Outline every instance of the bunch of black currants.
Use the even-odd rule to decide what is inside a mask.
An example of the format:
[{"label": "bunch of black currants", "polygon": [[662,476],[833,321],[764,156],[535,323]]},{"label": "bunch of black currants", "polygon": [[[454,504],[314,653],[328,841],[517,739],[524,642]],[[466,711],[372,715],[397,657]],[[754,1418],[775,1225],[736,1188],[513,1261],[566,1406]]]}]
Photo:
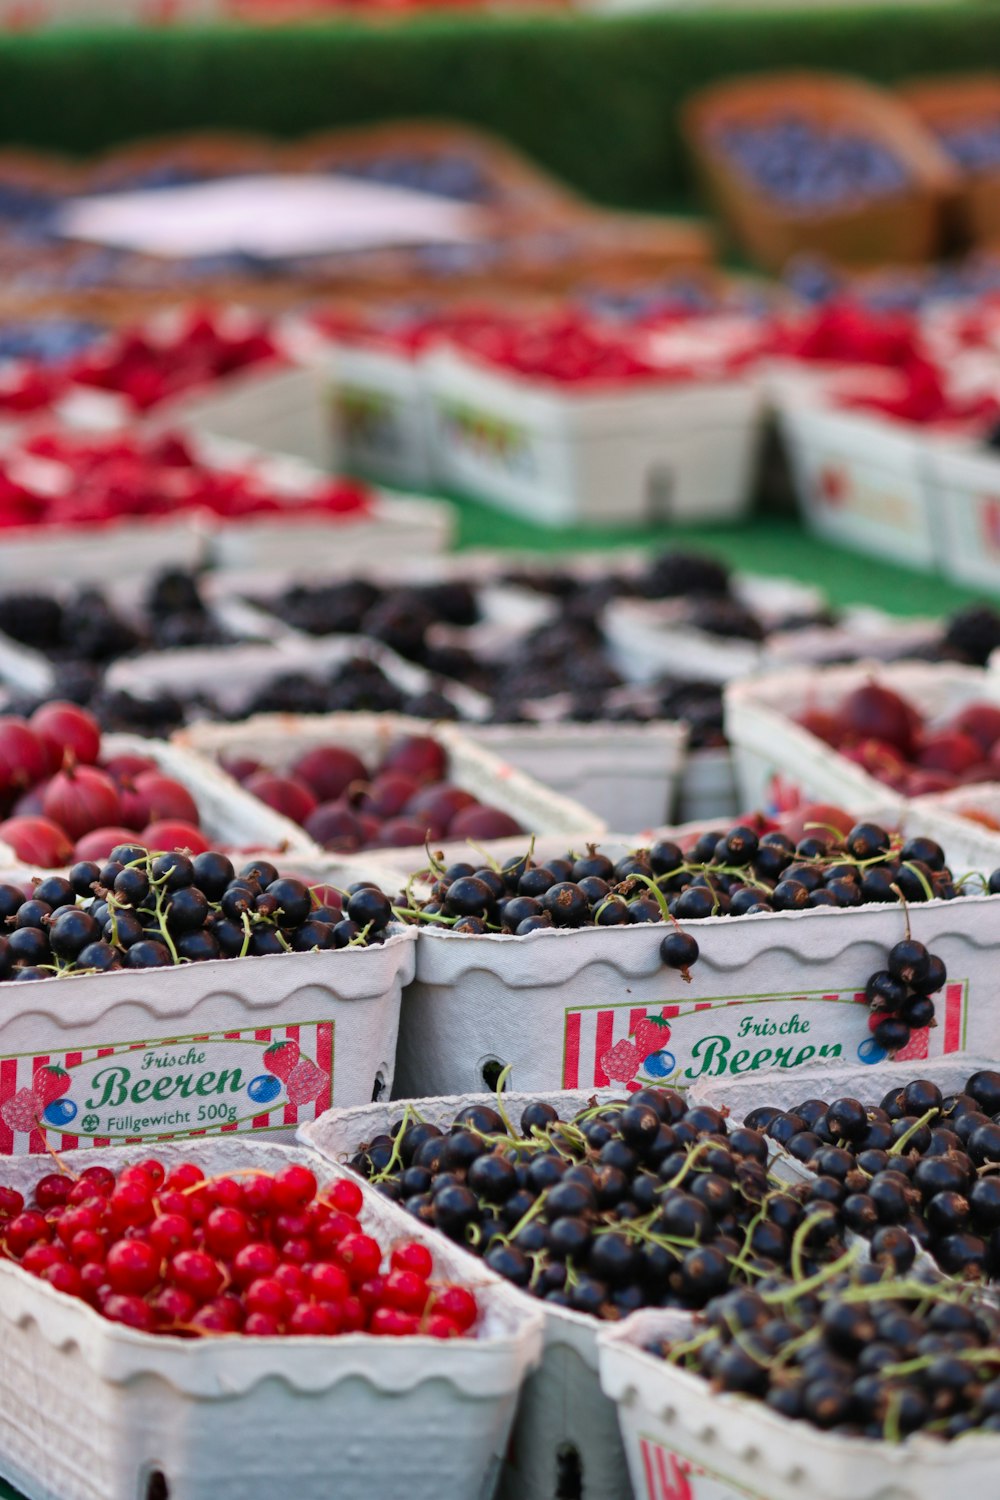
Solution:
[{"label": "bunch of black currants", "polygon": [[982,1069],[970,1075],[961,1091],[946,1096],[933,1081],[918,1078],[890,1090],[876,1108],[846,1096],[829,1103],[813,1097],[787,1110],[764,1104],[748,1113],[744,1127],[758,1130],[807,1167],[813,1178],[808,1190],[810,1198],[831,1204],[843,1230],[869,1239],[874,1257],[889,1260],[898,1271],[905,1271],[914,1261],[918,1246],[928,1251],[946,1274],[973,1281],[1000,1277],[1000,1072]]},{"label": "bunch of black currants", "polygon": [[503,1097],[462,1107],[444,1127],[422,1120],[415,1105],[407,1105],[389,1132],[373,1139],[353,1156],[351,1166],[416,1217],[478,1254],[493,1271],[552,1305],[612,1320],[644,1307],[700,1308],[728,1286],[771,1276],[807,1277],[843,1253],[845,1245],[836,1205],[811,1198],[806,1183],[787,1186],[769,1175],[767,1137],[754,1127],[729,1127],[723,1113],[706,1106],[688,1106],[679,1092],[648,1087],[621,1101],[594,1105],[561,1122],[553,1104],[539,1099],[524,1106],[517,1129],[506,1113]]},{"label": "bunch of black currants", "polygon": [[947,978],[946,966],[939,957],[929,952],[926,946],[908,936],[890,948],[886,968],[871,975],[865,988],[870,1010],[869,1022],[876,1045],[892,1056],[909,1044],[912,1032],[935,1025],[935,1008],[932,996],[942,990]]},{"label": "bunch of black currants", "polygon": [[687,1338],[651,1345],[650,1352],[704,1377],[716,1389],[757,1399],[778,1415],[842,1434],[898,1443],[917,1431],[948,1441],[976,1431],[1000,1432],[1000,1310],[967,1290],[921,1273],[886,1279],[877,1265],[849,1266],[850,1258],[809,1289],[765,1278],[752,1289],[732,1290],[710,1303]]},{"label": "bunch of black currants", "polygon": [[67,974],[167,967],[187,962],[340,948],[382,942],[393,914],[389,898],[374,884],[360,883],[340,894],[327,886],[315,891],[300,880],[283,875],[267,860],[253,860],[237,873],[227,855],[213,850],[191,856],[181,853],[155,853],[135,844],[118,845],[105,863],[79,862],[65,875],[49,875],[35,884],[30,897],[15,885],[0,885],[0,980],[29,981]]}]

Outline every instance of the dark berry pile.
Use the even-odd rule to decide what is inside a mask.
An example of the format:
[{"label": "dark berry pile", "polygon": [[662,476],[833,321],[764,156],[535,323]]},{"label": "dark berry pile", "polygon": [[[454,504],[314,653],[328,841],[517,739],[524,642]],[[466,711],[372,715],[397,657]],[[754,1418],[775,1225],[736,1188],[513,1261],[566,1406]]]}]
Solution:
[{"label": "dark berry pile", "polygon": [[356,883],[341,895],[327,886],[315,891],[298,879],[284,876],[266,860],[254,860],[237,873],[227,856],[214,850],[189,857],[182,853],[152,853],[137,845],[120,845],[105,863],[80,862],[66,876],[50,875],[35,884],[30,896],[14,885],[0,885],[0,979],[22,981],[124,968],[143,969],[216,959],[333,949],[382,942],[393,912],[388,897],[372,884]]},{"label": "dark berry pile", "polygon": [[974,1431],[1000,1432],[1000,1314],[995,1307],[953,1285],[917,1275],[881,1280],[878,1266],[844,1270],[810,1289],[765,1279],[755,1288],[729,1291],[709,1304],[689,1338],[651,1347],[649,1351],[706,1378],[714,1389],[758,1399],[775,1413],[844,1435],[898,1442],[917,1431],[948,1441]]},{"label": "dark berry pile", "polygon": [[548,926],[620,925],[663,920],[692,921],[714,916],[803,911],[820,907],[853,908],[864,905],[951,899],[960,894],[939,845],[924,837],[906,840],[875,825],[860,822],[844,838],[826,827],[809,833],[796,844],[780,831],[761,834],[746,824],[704,832],[686,852],[672,840],[662,840],[614,861],[591,844],[582,856],[570,850],[564,857],[536,861],[526,854],[492,870],[462,862],[446,868],[433,864],[431,896],[408,909],[412,919],[448,923],[465,932],[503,931],[520,935]]},{"label": "dark berry pile", "polygon": [[802,115],[776,113],[772,118],[726,124],[716,133],[716,144],[758,191],[797,210],[820,211],[900,192],[908,183],[908,170],[886,145],[856,129],[821,123]]},{"label": "dark berry pile", "polygon": [[81,588],[64,600],[45,593],[13,593],[0,596],[0,632],[60,663],[77,662],[102,665],[138,650],[161,649],[222,644],[232,639],[208,611],[196,576],[180,570],[170,570],[155,577],[137,611],[127,617],[96,587]]},{"label": "dark berry pile", "polygon": [[484,1102],[467,1105],[445,1129],[421,1120],[417,1106],[407,1106],[388,1134],[377,1136],[353,1157],[351,1165],[409,1212],[480,1255],[492,1270],[551,1304],[613,1320],[643,1306],[699,1308],[730,1285],[773,1275],[807,1276],[845,1251],[835,1206],[811,1199],[808,1185],[783,1186],[768,1175],[768,1141],[758,1129],[728,1126],[723,1114],[713,1108],[689,1106],[677,1092],[652,1088],[633,1093],[628,1100],[590,1107],[564,1123],[547,1101],[529,1102],[516,1129],[505,1113],[501,1093],[494,1107]]},{"label": "dark berry pile", "polygon": [[877,1108],[847,1097],[828,1103],[813,1097],[785,1111],[764,1104],[746,1116],[746,1127],[759,1130],[815,1173],[814,1194],[835,1206],[844,1229],[869,1238],[877,1254],[889,1254],[901,1271],[913,1261],[915,1244],[927,1249],[946,1273],[970,1280],[1000,1275],[1000,1072],[985,1070],[969,1076],[962,1091],[946,1097],[932,1081],[916,1079],[887,1093]]},{"label": "dark berry pile", "polygon": [[943,988],[947,977],[945,965],[938,956],[930,953],[923,944],[908,937],[893,946],[888,955],[887,967],[871,975],[865,988],[870,1010],[870,1024],[875,1043],[887,1053],[894,1054],[906,1046],[913,1032],[934,1024],[935,1010],[932,996]]}]

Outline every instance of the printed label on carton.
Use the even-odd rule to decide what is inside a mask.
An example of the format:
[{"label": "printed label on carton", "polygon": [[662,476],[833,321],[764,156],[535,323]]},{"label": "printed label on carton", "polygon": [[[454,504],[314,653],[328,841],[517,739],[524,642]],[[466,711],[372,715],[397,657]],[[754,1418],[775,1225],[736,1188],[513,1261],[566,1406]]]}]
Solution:
[{"label": "printed label on carton", "polygon": [[[630,1092],[651,1085],[687,1088],[701,1078],[734,1076],[775,1069],[788,1070],[827,1062],[876,1064],[887,1056],[875,1042],[868,1024],[869,1014],[864,992],[749,995],[656,1006],[607,1005],[566,1008],[564,1030],[563,1088],[622,1086]],[[897,1060],[917,1061],[959,1051],[965,1046],[968,981],[951,981],[935,999],[937,1026],[913,1033],[906,1048],[895,1054]]]},{"label": "printed label on carton", "polygon": [[404,450],[406,438],[400,424],[400,404],[382,392],[368,389],[343,386],[336,392],[336,405],[344,440],[348,445],[367,450],[375,450],[397,456]]},{"label": "printed label on carton", "polygon": [[923,524],[918,498],[911,492],[875,487],[863,479],[856,470],[838,461],[827,461],[820,466],[813,480],[813,493],[818,506],[837,515],[851,513],[869,524],[907,533],[918,532]]},{"label": "printed label on carton", "polygon": [[325,1022],[202,1034],[93,1047],[64,1053],[22,1054],[0,1058],[0,1155],[44,1152],[46,1144],[58,1150],[223,1133],[290,1130],[332,1105],[334,1022]]},{"label": "printed label on carton", "polygon": [[536,477],[538,467],[537,459],[526,430],[493,415],[456,402],[440,402],[439,409],[447,440],[479,462],[523,478]]},{"label": "printed label on carton", "polygon": [[641,1436],[639,1442],[644,1484],[641,1500],[766,1500],[760,1492],[735,1483],[715,1471],[706,1469],[648,1437]]},{"label": "printed label on carton", "polygon": [[973,504],[977,506],[980,523],[979,534],[979,542],[983,549],[994,554],[1000,551],[1000,499],[992,496],[979,496],[974,499]]}]

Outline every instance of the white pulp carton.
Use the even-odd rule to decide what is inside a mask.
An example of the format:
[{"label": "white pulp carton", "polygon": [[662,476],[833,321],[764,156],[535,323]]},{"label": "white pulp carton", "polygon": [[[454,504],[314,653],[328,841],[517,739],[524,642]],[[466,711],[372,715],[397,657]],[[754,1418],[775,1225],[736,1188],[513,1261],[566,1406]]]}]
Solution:
[{"label": "white pulp carton", "polygon": [[995,590],[1000,582],[1000,455],[994,450],[968,442],[941,440],[929,446],[930,475],[935,491],[936,508],[941,520],[943,548],[941,566],[947,576],[967,586]]},{"label": "white pulp carton", "polygon": [[902,802],[902,798],[793,720],[807,708],[832,709],[853,689],[874,679],[913,703],[932,725],[945,722],[971,701],[1000,701],[999,679],[977,668],[944,664],[910,663],[888,664],[862,661],[845,667],[788,669],[728,685],[725,690],[725,731],[733,750],[740,801],[744,806],[767,809],[780,800],[784,788],[799,788],[805,797],[842,803],[856,810]]},{"label": "white pulp carton", "polygon": [[[489,1500],[523,1380],[540,1357],[541,1315],[495,1281],[475,1286],[483,1317],[474,1337],[451,1341],[347,1335],[330,1339],[226,1337],[196,1340],[144,1334],[109,1321],[6,1260],[0,1266],[0,1316],[5,1354],[0,1376],[0,1468],[34,1500],[141,1500],[168,1493],[171,1500],[268,1500],[281,1488],[298,1500],[436,1500]],[[312,1167],[323,1187],[344,1174],[315,1155],[231,1139],[157,1148],[164,1165],[194,1158],[208,1174],[278,1170],[292,1159]],[[468,1281],[465,1257],[367,1188],[360,1221],[386,1248],[403,1235],[432,1247],[436,1274]],[[72,1166],[105,1165],[117,1169],[146,1154],[140,1149],[83,1153]],[[39,1175],[40,1163],[7,1163],[3,1180],[27,1192]]]},{"label": "white pulp carton", "polygon": [[790,458],[800,509],[808,527],[826,540],[914,568],[937,571],[942,564],[944,536],[930,466],[930,444],[921,427],[894,421],[871,412],[847,410],[817,401],[790,399],[779,404],[780,429]]},{"label": "white pulp carton", "polygon": [[445,482],[484,501],[529,517],[537,524],[562,525],[576,521],[622,523],[733,520],[745,514],[750,503],[760,412],[760,394],[748,381],[680,382],[639,381],[599,395],[489,367],[454,348],[434,346],[424,361],[432,401],[434,440]]},{"label": "white pulp carton", "polygon": [[835,624],[817,624],[793,629],[769,628],[766,615],[760,617],[767,633],[761,641],[715,634],[687,623],[682,601],[612,600],[605,613],[604,627],[619,665],[627,661],[649,676],[663,674],[722,684],[766,670],[806,663],[819,664],[862,656],[866,658],[900,656],[940,639],[940,621],[899,619],[869,606],[846,611]]},{"label": "white pulp carton", "polygon": [[[376,764],[394,742],[405,736],[431,734],[448,751],[449,781],[514,817],[524,828],[526,834],[485,840],[477,845],[477,859],[484,849],[499,859],[524,853],[531,833],[563,835],[576,842],[601,836],[605,825],[592,811],[538,783],[471,740],[450,724],[433,724],[400,714],[342,714],[304,716],[259,714],[237,725],[198,723],[178,732],[176,742],[211,758],[244,751],[275,769],[285,767],[309,748],[333,743],[353,749],[367,765]],[[411,847],[366,852],[365,858],[377,864],[381,855],[392,866],[421,862],[422,849]],[[466,858],[472,850],[466,841],[434,841],[448,860]],[[310,852],[318,856],[322,851],[310,841]]]},{"label": "white pulp carton", "polygon": [[[415,933],[396,928],[383,944],[329,951],[214,960],[170,968],[73,975],[6,985],[0,1032],[0,1156],[42,1153],[47,1143],[57,1150],[208,1135],[254,1132],[286,1137],[335,1102],[346,1105],[366,1102],[392,1086],[401,991],[413,976]],[[61,1094],[46,1103],[31,1093],[37,1071],[58,1066]],[[266,1050],[278,1041],[286,1044],[276,1065]]]},{"label": "white pulp carton", "polygon": [[[914,826],[919,822],[920,830],[948,848],[952,871],[957,874],[975,871],[987,876],[1000,866],[1000,768],[997,769],[998,781],[968,785],[948,792],[915,798],[911,805]],[[992,828],[969,813],[983,814],[996,822],[998,827]]]},{"label": "white pulp carton", "polygon": [[206,537],[201,518],[192,511],[175,518],[156,518],[130,523],[62,528],[37,526],[4,529],[0,536],[0,586],[48,585],[53,579],[101,585],[110,577],[151,574],[170,567],[193,572],[206,560]]},{"label": "white pulp carton", "polygon": [[599,1335],[601,1385],[607,1396],[616,1402],[636,1500],[803,1500],[844,1500],[951,1500],[958,1486],[970,1493],[992,1493],[1000,1452],[1000,1437],[988,1432],[954,1444],[916,1434],[897,1444],[839,1436],[778,1415],[759,1401],[714,1391],[701,1376],[677,1368],[647,1352],[645,1346],[662,1340],[681,1341],[696,1329],[695,1319],[681,1312],[646,1310]]},{"label": "white pulp carton", "polygon": [[679,783],[677,817],[682,823],[731,818],[738,815],[739,809],[732,755],[728,746],[688,749]]},{"label": "white pulp carton", "polygon": [[[582,1494],[597,1500],[632,1500],[614,1408],[602,1394],[598,1377],[597,1336],[602,1324],[591,1316],[537,1301],[526,1293],[510,1287],[510,1296],[542,1313],[544,1320],[544,1352],[540,1368],[526,1380],[495,1500],[550,1500],[559,1493],[559,1462],[563,1453],[578,1460]],[[298,1140],[327,1159],[342,1164],[401,1115],[403,1105],[331,1110],[300,1130]],[[556,1107],[564,1120],[595,1102],[595,1091],[581,1090],[543,1094],[503,1093],[500,1103],[515,1125],[525,1104],[541,1096]],[[464,1105],[479,1101],[496,1105],[496,1096],[477,1094],[419,1100],[416,1107],[421,1119],[444,1127]],[[469,1277],[490,1282],[499,1278],[467,1250],[454,1250]],[[452,1243],[432,1229],[434,1243]]]},{"label": "white pulp carton", "polygon": [[663,720],[649,723],[614,722],[463,725],[464,734],[545,785],[585,806],[606,823],[628,834],[671,820],[677,788],[685,761],[686,725]]},{"label": "white pulp carton", "polygon": [[362,514],[342,517],[297,513],[293,505],[279,517],[264,514],[214,526],[209,530],[209,554],[214,567],[238,569],[315,566],[319,559],[336,557],[339,566],[362,565],[373,560],[410,557],[414,552],[431,554],[444,551],[454,539],[454,511],[445,502],[381,491],[374,493]]},{"label": "white pulp carton", "polygon": [[334,409],[334,425],[339,435],[341,458],[346,467],[384,481],[418,489],[435,484],[438,474],[432,444],[430,405],[419,357],[389,345],[374,347],[343,338],[334,338],[329,345],[328,397]]},{"label": "white pulp carton", "polygon": [[[518,1090],[666,1085],[684,1090],[707,1078],[776,1072],[793,1076],[807,1065],[849,1061],[876,1062],[883,1056],[869,1032],[865,984],[907,930],[901,907],[876,905],[852,909],[820,908],[792,913],[713,917],[683,924],[701,949],[688,981],[660,960],[660,943],[669,928],[659,923],[610,928],[544,929],[522,936],[456,934],[429,923],[420,928],[415,976],[401,1018],[395,1090],[398,1098],[463,1092],[488,1086],[496,1071],[509,1065],[511,1085]],[[972,1051],[1000,1051],[1000,1029],[995,1002],[994,898],[980,895],[909,905],[911,933],[943,959],[949,978],[936,1002],[938,1025],[913,1035],[904,1057],[916,1060]]]}]

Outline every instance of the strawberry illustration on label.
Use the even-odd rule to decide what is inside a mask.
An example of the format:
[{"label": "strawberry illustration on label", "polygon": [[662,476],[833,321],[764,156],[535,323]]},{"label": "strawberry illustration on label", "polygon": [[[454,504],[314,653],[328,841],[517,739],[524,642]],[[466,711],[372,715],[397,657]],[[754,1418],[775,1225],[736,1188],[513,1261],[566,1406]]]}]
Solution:
[{"label": "strawberry illustration on label", "polygon": [[307,1058],[302,1058],[297,1062],[286,1080],[286,1088],[290,1104],[297,1106],[313,1102],[327,1083],[327,1077],[317,1065]]},{"label": "strawberry illustration on label", "polygon": [[265,1068],[270,1072],[287,1083],[300,1058],[300,1050],[298,1042],[288,1039],[272,1043],[264,1052],[263,1060]]},{"label": "strawberry illustration on label", "polygon": [[38,1110],[42,1113],[48,1105],[62,1097],[70,1089],[71,1081],[68,1071],[58,1065],[49,1064],[43,1066],[35,1072],[32,1083],[31,1091]]},{"label": "strawberry illustration on label", "polygon": [[616,1082],[627,1083],[633,1079],[642,1061],[642,1055],[638,1047],[628,1040],[623,1039],[619,1041],[600,1058],[600,1065],[609,1079]]},{"label": "strawberry illustration on label", "polygon": [[647,1016],[636,1024],[632,1033],[634,1043],[641,1057],[645,1058],[663,1049],[671,1038],[671,1028],[666,1019],[661,1016]]},{"label": "strawberry illustration on label", "polygon": [[0,1115],[11,1130],[17,1132],[30,1132],[37,1127],[39,1107],[34,1095],[30,1089],[23,1088],[6,1100],[0,1109]]}]

